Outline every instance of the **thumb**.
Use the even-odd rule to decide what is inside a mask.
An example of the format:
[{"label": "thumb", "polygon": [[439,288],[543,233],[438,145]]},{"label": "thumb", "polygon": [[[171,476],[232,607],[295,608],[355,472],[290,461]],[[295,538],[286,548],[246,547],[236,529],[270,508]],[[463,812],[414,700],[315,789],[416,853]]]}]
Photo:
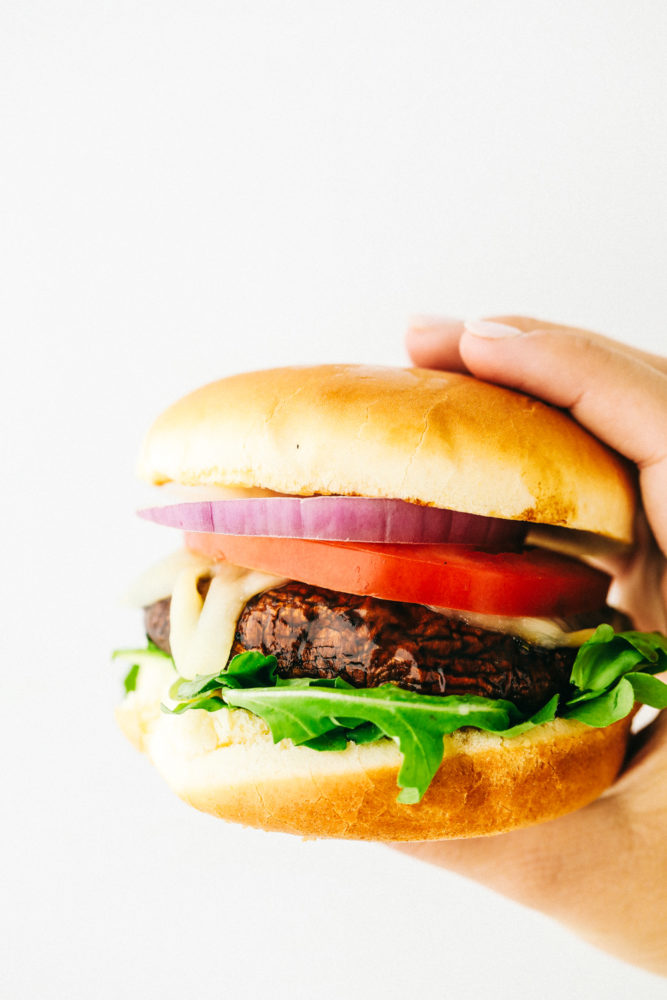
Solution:
[{"label": "thumb", "polygon": [[555,328],[524,331],[506,324],[480,320],[466,323],[459,347],[464,364],[477,377],[521,390],[570,411],[576,419],[596,436],[639,466],[645,509],[663,552],[667,551],[667,522],[663,499],[667,492],[667,375],[640,359],[584,335]]}]

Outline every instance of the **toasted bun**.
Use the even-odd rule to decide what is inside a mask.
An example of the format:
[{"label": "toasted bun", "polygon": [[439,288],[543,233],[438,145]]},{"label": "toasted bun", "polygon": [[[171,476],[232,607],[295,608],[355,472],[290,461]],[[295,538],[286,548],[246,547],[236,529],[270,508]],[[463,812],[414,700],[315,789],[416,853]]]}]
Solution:
[{"label": "toasted bun", "polygon": [[208,713],[197,709],[176,717],[159,713],[158,702],[149,700],[140,688],[127,697],[117,712],[119,722],[128,737],[147,754],[177,794],[194,807],[224,819],[277,832],[287,832],[304,836],[397,841],[460,838],[495,834],[554,818],[590,803],[612,783],[623,762],[630,718],[600,730],[567,719],[543,724],[523,736],[507,739],[472,729],[461,730],[445,738],[444,761],[421,803],[407,806],[397,802],[400,753],[393,742],[385,740],[361,746],[349,745],[345,751],[321,752],[296,746],[286,740],[274,746],[264,722],[242,710]]},{"label": "toasted bun", "polygon": [[140,475],[152,483],[261,487],[292,495],[334,494],[397,498],[471,513],[576,528],[625,542],[631,540],[635,495],[630,474],[621,459],[598,442],[564,413],[527,396],[459,374],[425,370],[342,365],[270,369],[236,376],[209,384],[179,401],[159,418],[147,436],[140,462]]}]

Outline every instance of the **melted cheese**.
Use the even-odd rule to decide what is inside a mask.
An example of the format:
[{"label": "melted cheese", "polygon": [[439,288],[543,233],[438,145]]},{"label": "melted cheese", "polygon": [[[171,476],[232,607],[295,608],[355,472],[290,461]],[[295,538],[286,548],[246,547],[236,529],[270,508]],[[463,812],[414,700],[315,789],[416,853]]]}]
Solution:
[{"label": "melted cheese", "polygon": [[592,636],[595,630],[591,627],[574,631],[565,631],[557,619],[533,617],[515,617],[477,613],[436,607],[432,607],[432,610],[466,622],[474,626],[491,631],[507,633],[520,637],[532,644],[550,648],[565,646],[579,647]]},{"label": "melted cheese", "polygon": [[182,669],[189,656],[189,649],[194,638],[204,605],[204,599],[199,592],[197,584],[203,573],[198,567],[187,567],[177,576],[171,596],[169,640],[173,659],[180,675],[187,676]]},{"label": "melted cheese", "polygon": [[123,597],[123,603],[136,608],[146,607],[159,600],[169,597],[172,593],[180,573],[186,568],[197,568],[201,577],[209,571],[210,561],[204,557],[185,548],[181,548],[152,566],[138,577],[131,585]]},{"label": "melted cheese", "polygon": [[[176,668],[181,676],[190,679],[199,674],[210,674],[221,670],[228,661],[233,644],[237,621],[246,603],[256,595],[285,583],[286,579],[265,573],[240,568],[227,563],[208,564],[203,573],[201,568],[187,567],[182,570],[177,579],[172,592],[170,614],[170,644]],[[211,575],[211,582],[204,600],[197,589],[198,579]]]},{"label": "melted cheese", "polygon": [[271,490],[258,487],[251,488],[207,485],[203,486],[189,486],[171,482],[158,486],[146,486],[141,490],[140,507],[158,507],[187,502],[195,502],[234,499],[263,498],[286,495]]}]

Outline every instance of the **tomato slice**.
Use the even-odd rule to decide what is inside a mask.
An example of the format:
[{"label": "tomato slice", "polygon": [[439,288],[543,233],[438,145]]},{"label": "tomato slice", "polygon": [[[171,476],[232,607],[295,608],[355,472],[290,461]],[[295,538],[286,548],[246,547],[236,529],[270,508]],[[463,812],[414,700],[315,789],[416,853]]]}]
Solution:
[{"label": "tomato slice", "polygon": [[197,533],[186,533],[186,546],[215,560],[226,560],[237,565],[267,572],[328,589],[410,603],[419,603],[467,611],[514,616],[565,616],[577,612],[597,610],[605,604],[610,578],[600,571],[563,555],[532,547],[521,552],[503,553],[456,545],[400,545],[326,541]]}]

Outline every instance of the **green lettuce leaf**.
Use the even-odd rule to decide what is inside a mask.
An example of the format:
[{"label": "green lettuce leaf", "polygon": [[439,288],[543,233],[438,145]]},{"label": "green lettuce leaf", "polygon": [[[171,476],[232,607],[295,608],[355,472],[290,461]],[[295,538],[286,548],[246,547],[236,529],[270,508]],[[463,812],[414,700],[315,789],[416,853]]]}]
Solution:
[{"label": "green lettuce leaf", "polygon": [[595,727],[605,727],[625,717],[632,711],[635,701],[660,709],[667,706],[667,685],[652,675],[667,669],[667,639],[658,633],[641,633],[634,631],[617,633],[607,624],[599,626],[594,634],[580,649],[574,662],[571,676],[572,692],[558,714],[566,718],[574,719]]},{"label": "green lettuce leaf", "polygon": [[225,687],[234,688],[256,687],[276,684],[276,660],[274,656],[265,656],[255,651],[248,651],[234,657],[223,671],[208,675],[198,675],[192,680],[178,679],[170,690],[170,696],[175,700],[190,700],[204,692],[211,691]]},{"label": "green lettuce leaf", "polygon": [[598,626],[593,636],[579,648],[572,670],[571,683],[582,692],[604,691],[616,683],[623,675],[634,671],[640,666],[646,673],[656,673],[667,670],[667,638],[657,633],[642,633],[631,631],[616,634],[610,625],[605,624]]},{"label": "green lettuce leaf", "polygon": [[194,698],[178,703],[173,709],[163,704],[160,706],[162,711],[168,714],[182,714],[186,711],[192,709],[199,709],[207,711],[216,711],[226,707],[225,703],[220,697],[212,696],[205,693]]},{"label": "green lettuce leaf", "polygon": [[337,727],[310,740],[306,741],[301,745],[320,751],[338,751],[345,750],[348,745],[348,736],[346,730],[341,727]]},{"label": "green lettuce leaf", "polygon": [[214,712],[226,706],[221,696],[222,688],[252,688],[276,684],[276,660],[274,656],[265,656],[255,651],[247,651],[234,657],[223,671],[208,675],[198,675],[192,680],[177,679],[170,689],[169,696],[180,704],[171,709],[163,705],[161,710],[173,714],[180,714],[189,709],[196,708]]},{"label": "green lettuce leaf", "polygon": [[139,663],[132,665],[123,682],[125,691],[127,694],[135,690],[139,671]]},{"label": "green lettuce leaf", "polygon": [[656,677],[643,673],[629,673],[625,678],[632,686],[636,700],[644,704],[660,710],[667,708],[667,685]]},{"label": "green lettuce leaf", "polygon": [[147,648],[136,648],[115,650],[112,654],[112,660],[126,665],[129,669],[123,680],[124,689],[126,694],[136,690],[137,681],[141,667],[151,660],[167,658],[173,664],[170,657],[149,640]]},{"label": "green lettuce leaf", "polygon": [[[225,690],[223,696],[228,705],[247,709],[268,723],[275,743],[287,737],[297,744],[310,746],[316,749],[345,749],[342,740],[345,730],[339,722],[370,722],[380,734],[396,741],[403,757],[397,780],[401,790],[399,801],[406,803],[419,802],[443,760],[443,736],[466,725],[501,734],[512,731],[520,721],[527,728],[538,723],[526,720],[511,702],[474,696],[428,696],[401,689],[391,683],[368,689],[283,686],[249,690]],[[556,710],[553,698],[548,711]]]},{"label": "green lettuce leaf", "polygon": [[633,688],[627,678],[622,677],[612,688],[591,700],[577,700],[572,706],[568,703],[560,714],[566,718],[581,721],[592,727],[605,727],[626,717],[633,708],[635,699]]}]

